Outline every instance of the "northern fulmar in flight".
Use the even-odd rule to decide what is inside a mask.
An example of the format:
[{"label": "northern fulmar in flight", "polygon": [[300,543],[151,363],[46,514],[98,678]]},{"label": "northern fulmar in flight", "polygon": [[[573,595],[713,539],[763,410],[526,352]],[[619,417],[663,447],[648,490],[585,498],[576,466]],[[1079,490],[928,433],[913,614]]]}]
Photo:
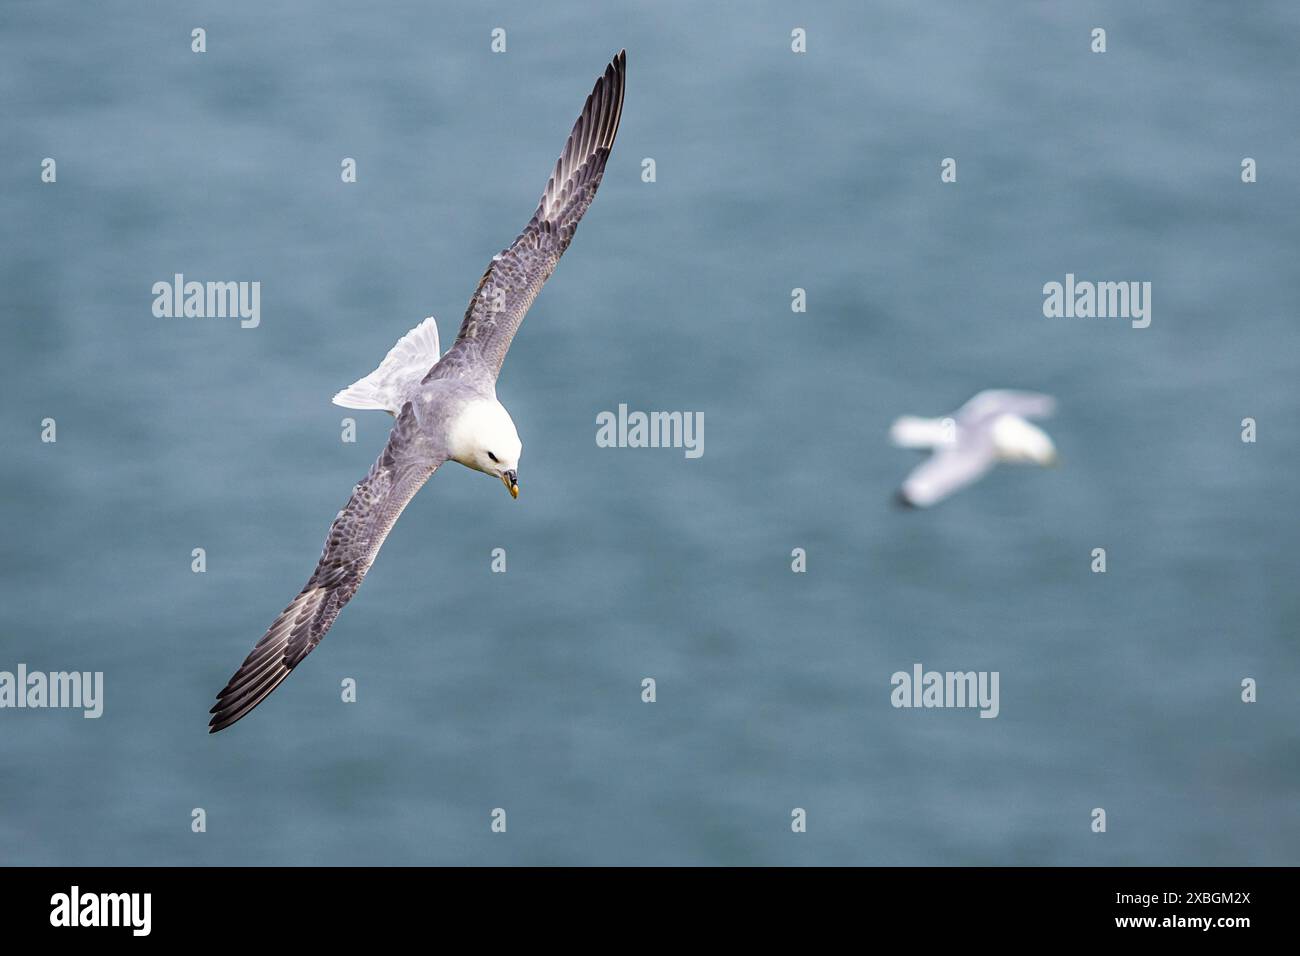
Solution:
[{"label": "northern fulmar in flight", "polygon": [[913,508],[928,507],[978,479],[1000,461],[1054,466],[1058,459],[1051,437],[1025,419],[1051,416],[1055,403],[1051,396],[1032,392],[1005,390],[985,390],[974,396],[951,416],[943,418],[900,417],[891,425],[890,438],[899,447],[932,450],[932,454],[907,477],[895,497],[899,504]]},{"label": "northern fulmar in flight", "polygon": [[532,217],[511,246],[495,256],[475,289],[454,345],[440,358],[436,323],[430,317],[400,340],[376,370],[334,397],[343,407],[386,410],[396,418],[385,448],[332,523],[318,565],[303,590],[277,618],[218,695],[208,729],[214,733],[234,724],[265,699],[320,642],[342,609],[358,589],[395,521],[411,498],[441,465],[451,460],[500,480],[513,498],[519,495],[517,468],[522,447],[514,423],[496,397],[495,384],[507,351],[528,309],[573,238],[577,225],[596,195],[619,125],[624,100],[625,51],[620,51],[597,81],[575,124]]}]

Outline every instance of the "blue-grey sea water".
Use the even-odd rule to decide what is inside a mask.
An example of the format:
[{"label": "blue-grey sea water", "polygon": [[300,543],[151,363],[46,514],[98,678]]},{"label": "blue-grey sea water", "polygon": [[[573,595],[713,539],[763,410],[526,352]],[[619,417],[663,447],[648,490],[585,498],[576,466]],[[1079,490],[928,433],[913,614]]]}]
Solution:
[{"label": "blue-grey sea water", "polygon": [[[103,671],[105,712],[0,709],[0,864],[1300,864],[1300,676],[1296,485],[1300,437],[1296,155],[1300,155],[1300,10],[1294,3],[518,2],[87,4],[10,0],[0,7],[0,669]],[[432,313],[449,344],[482,269],[524,226],[595,76],[626,46],[627,107],[601,192],[514,342],[498,388],[524,439],[520,499],[456,464],[442,469],[406,509],[363,587],[321,645],[256,712],[219,736],[205,733],[213,695],[312,571],[329,522],[385,443],[388,416],[332,406],[333,393],[372,369],[401,334]],[[890,495],[918,458],[887,443],[899,414],[943,415],[988,386],[1052,392],[1060,469],[1003,468],[928,512],[898,511]],[[1043,316],[1043,285],[1066,278],[1151,282],[1151,324]],[[260,322],[154,317],[152,286],[175,276],[261,283]],[[1000,713],[891,707],[891,674],[925,669],[999,672]],[[596,446],[596,414],[618,408],[702,412],[705,453]],[[356,443],[340,440],[343,417],[356,417]]]}]

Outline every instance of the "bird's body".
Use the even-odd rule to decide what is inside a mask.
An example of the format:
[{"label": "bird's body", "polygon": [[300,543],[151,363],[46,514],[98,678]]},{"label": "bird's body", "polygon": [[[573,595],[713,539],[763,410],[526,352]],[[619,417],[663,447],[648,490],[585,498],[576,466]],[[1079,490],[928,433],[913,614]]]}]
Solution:
[{"label": "bird's body", "polygon": [[1000,462],[1051,465],[1056,463],[1056,451],[1050,436],[1026,419],[1051,415],[1055,403],[1051,397],[1037,393],[1006,390],[987,390],[976,395],[951,416],[940,418],[899,417],[890,428],[891,439],[896,446],[931,451],[931,456],[910,474],[897,493],[897,502],[908,507],[928,507],[981,477]]},{"label": "bird's body", "polygon": [[208,730],[215,733],[239,720],[270,694],[320,641],[361,584],[391,528],[411,498],[441,465],[451,460],[501,480],[513,497],[518,497],[517,468],[522,447],[512,419],[496,397],[496,381],[509,346],[531,304],[570,243],[578,222],[593,201],[618,129],[624,97],[625,53],[620,51],[597,82],[572,131],[535,212],[513,244],[494,257],[475,290],[454,345],[440,356],[436,322],[430,317],[401,339],[374,372],[335,395],[334,402],[349,408],[386,410],[396,419],[384,449],[332,523],[317,568],[299,595],[284,609],[218,696]]}]

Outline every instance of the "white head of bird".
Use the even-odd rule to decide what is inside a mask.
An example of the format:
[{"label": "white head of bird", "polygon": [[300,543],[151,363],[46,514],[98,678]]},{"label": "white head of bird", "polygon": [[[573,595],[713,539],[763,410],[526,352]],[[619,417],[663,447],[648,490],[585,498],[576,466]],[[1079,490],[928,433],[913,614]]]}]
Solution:
[{"label": "white head of bird", "polygon": [[994,420],[992,435],[999,459],[1005,462],[1024,463],[1046,466],[1055,466],[1058,462],[1058,455],[1052,439],[1044,431],[1018,415],[1005,414]]},{"label": "white head of bird", "polygon": [[452,423],[449,435],[450,458],[470,468],[501,480],[512,496],[518,498],[518,467],[522,446],[512,419],[501,403],[494,398],[468,403]]}]

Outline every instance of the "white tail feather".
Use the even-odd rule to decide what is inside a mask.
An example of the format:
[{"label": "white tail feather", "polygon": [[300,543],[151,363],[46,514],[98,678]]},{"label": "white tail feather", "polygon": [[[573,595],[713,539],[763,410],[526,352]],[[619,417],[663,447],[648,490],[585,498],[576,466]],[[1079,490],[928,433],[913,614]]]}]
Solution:
[{"label": "white tail feather", "polygon": [[332,400],[335,404],[348,408],[385,410],[394,415],[398,414],[409,393],[424,377],[440,358],[440,343],[435,319],[431,316],[402,337],[373,372],[337,393]]}]

